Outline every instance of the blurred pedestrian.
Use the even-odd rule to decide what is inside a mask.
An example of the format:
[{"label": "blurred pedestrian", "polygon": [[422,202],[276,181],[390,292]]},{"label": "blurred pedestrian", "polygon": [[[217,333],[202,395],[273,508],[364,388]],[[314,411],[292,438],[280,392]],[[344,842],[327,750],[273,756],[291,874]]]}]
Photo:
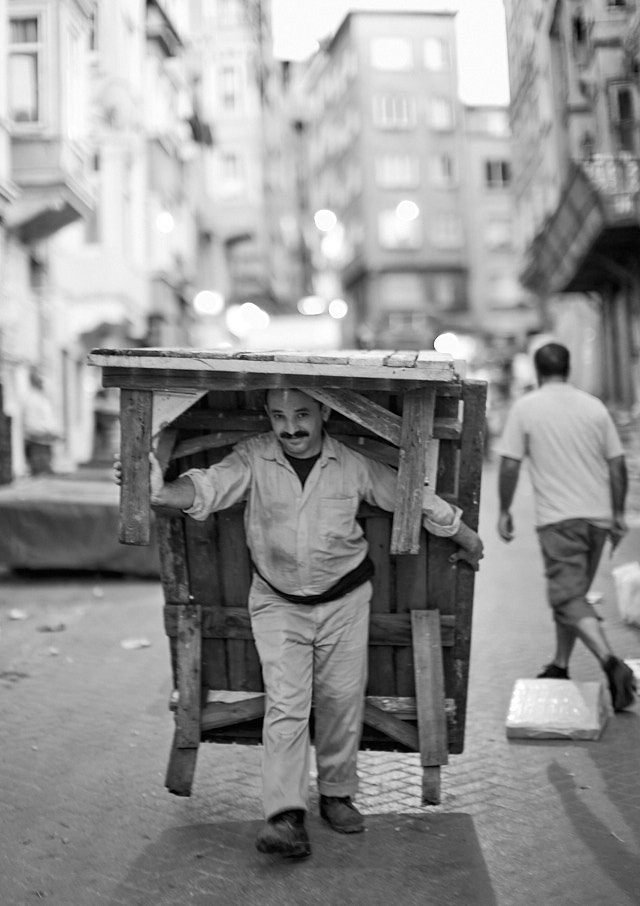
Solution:
[{"label": "blurred pedestrian", "polygon": [[[273,430],[240,442],[222,461],[206,469],[192,469],[166,485],[154,456],[151,463],[151,503],[180,509],[196,520],[205,520],[209,514],[244,501],[246,537],[254,569],[248,604],[252,629],[262,668],[266,699],[263,733],[263,797],[266,820],[256,840],[258,851],[296,857],[309,856],[311,849],[305,826],[310,758],[309,719],[313,699],[320,816],[337,832],[349,834],[364,831],[364,819],[354,803],[357,786],[357,755],[360,741],[367,671],[368,630],[373,570],[366,539],[356,517],[362,500],[388,511],[395,507],[397,478],[395,470],[346,447],[323,430],[330,410],[300,390],[269,390],[266,408]],[[430,533],[450,538],[459,546],[449,560],[465,560],[476,570],[484,548],[478,535],[461,520],[462,511],[432,493],[424,498],[423,524]],[[115,479],[121,483],[121,464],[115,463]]]},{"label": "blurred pedestrian", "polygon": [[499,536],[508,543],[514,538],[514,525],[510,509],[518,481],[522,460],[527,459],[534,493],[536,526],[545,567],[548,599],[555,623],[556,649],[554,658],[538,676],[544,678],[569,678],[568,665],[577,638],[597,657],[608,679],[614,710],[623,710],[635,701],[636,683],[632,669],[613,653],[594,609],[586,598],[608,536],[614,549],[626,532],[625,511],[627,472],[622,445],[610,415],[601,401],[569,384],[570,356],[567,347],[553,341],[538,348],[533,357],[539,387],[521,396],[511,407],[497,451],[501,457],[499,472]]}]

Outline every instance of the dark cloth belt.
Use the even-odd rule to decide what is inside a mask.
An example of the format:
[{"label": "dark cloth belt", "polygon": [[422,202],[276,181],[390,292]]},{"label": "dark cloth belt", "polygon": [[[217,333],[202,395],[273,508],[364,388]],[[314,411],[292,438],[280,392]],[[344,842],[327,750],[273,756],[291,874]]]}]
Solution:
[{"label": "dark cloth belt", "polygon": [[306,605],[314,605],[328,602],[343,596],[357,588],[373,577],[375,571],[373,562],[367,554],[360,564],[341,578],[328,589],[317,595],[306,596],[294,595],[284,592],[272,585],[260,572],[254,562],[253,567],[257,575],[278,595],[289,602]]}]

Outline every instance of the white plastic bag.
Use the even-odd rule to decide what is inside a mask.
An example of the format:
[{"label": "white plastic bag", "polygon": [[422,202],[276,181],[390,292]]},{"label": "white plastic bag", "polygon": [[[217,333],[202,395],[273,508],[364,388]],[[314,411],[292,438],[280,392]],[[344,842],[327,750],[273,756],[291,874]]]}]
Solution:
[{"label": "white plastic bag", "polygon": [[611,569],[616,588],[618,608],[622,619],[629,624],[640,627],[640,565],[639,561],[632,561]]}]

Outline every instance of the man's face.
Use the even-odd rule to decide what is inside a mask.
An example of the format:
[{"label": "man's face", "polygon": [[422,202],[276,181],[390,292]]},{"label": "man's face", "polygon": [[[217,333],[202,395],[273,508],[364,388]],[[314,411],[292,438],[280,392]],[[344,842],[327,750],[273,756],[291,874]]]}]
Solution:
[{"label": "man's face", "polygon": [[300,391],[291,389],[270,390],[267,395],[266,409],[270,419],[272,428],[285,452],[290,456],[303,459],[317,455],[321,451],[323,424],[329,416],[329,409]]}]

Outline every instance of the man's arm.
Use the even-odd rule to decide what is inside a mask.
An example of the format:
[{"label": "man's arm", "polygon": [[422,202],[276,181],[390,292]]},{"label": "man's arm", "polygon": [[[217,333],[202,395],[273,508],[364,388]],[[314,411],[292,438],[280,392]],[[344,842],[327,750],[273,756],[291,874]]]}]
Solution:
[{"label": "man's arm", "polygon": [[[161,467],[154,454],[150,453],[149,457],[150,463],[150,501],[153,506],[163,506],[182,510],[192,506],[195,499],[195,489],[192,481],[186,476],[181,476],[173,482],[165,484]],[[122,482],[122,464],[117,456],[113,465],[114,481],[120,486]]]},{"label": "man's arm", "polygon": [[461,520],[458,532],[451,538],[460,548],[449,557],[449,562],[453,563],[460,560],[463,560],[471,565],[474,570],[478,570],[479,566],[479,561],[484,557],[484,548],[482,540],[477,533],[463,522]]},{"label": "man's arm", "polygon": [[623,454],[608,460],[609,478],[613,515],[613,525],[610,531],[610,537],[613,551],[627,531],[627,526],[625,518],[625,507],[628,484],[626,461]]},{"label": "man's arm", "polygon": [[498,487],[500,511],[498,525],[498,533],[505,542],[510,542],[514,536],[514,527],[510,509],[518,483],[521,461],[513,458],[503,456],[500,462]]}]

